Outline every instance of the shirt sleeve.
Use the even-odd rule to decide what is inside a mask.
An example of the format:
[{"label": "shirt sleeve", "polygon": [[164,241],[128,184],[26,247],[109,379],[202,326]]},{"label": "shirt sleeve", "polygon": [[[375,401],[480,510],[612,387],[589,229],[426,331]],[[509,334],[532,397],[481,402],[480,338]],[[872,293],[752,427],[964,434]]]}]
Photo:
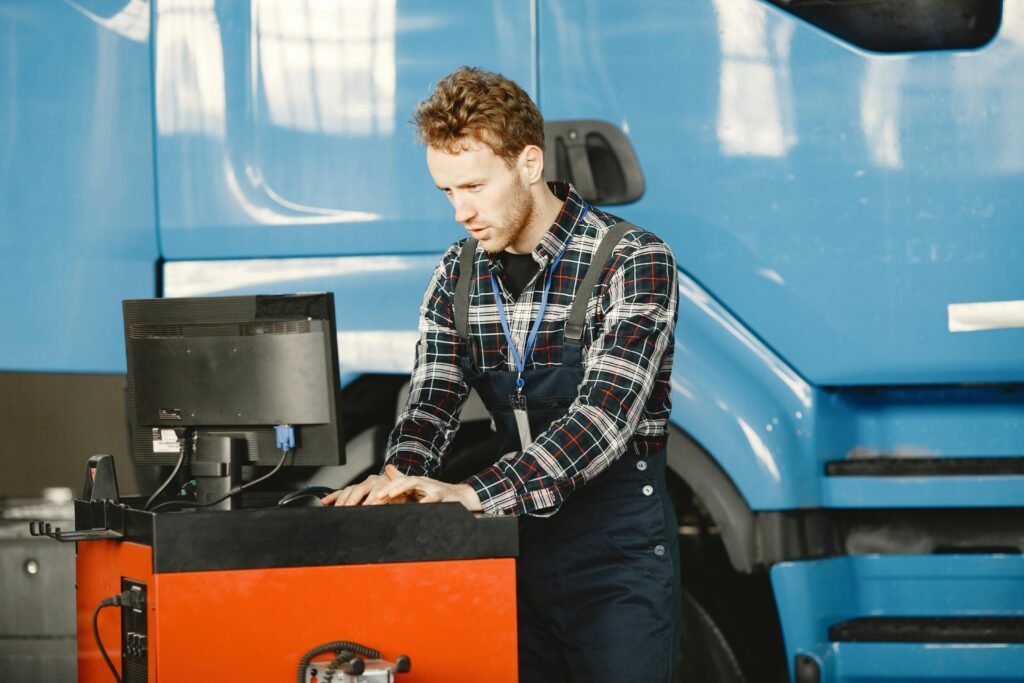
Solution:
[{"label": "shirt sleeve", "polygon": [[420,334],[407,402],[388,439],[385,462],[393,465],[406,475],[433,476],[439,472],[450,448],[459,424],[459,414],[468,394],[459,358],[459,339],[455,328],[452,304],[453,295],[452,282],[457,275],[460,247],[457,243],[447,251],[432,276],[420,308],[419,329]]},{"label": "shirt sleeve", "polygon": [[651,394],[674,339],[678,297],[675,259],[669,247],[648,232],[641,237],[623,243],[609,267],[613,271],[599,303],[592,343],[584,361],[585,373],[577,397],[563,417],[557,420],[526,449],[506,454],[494,465],[465,481],[477,492],[486,514],[547,516],[555,513],[571,492],[607,468],[624,452],[639,424],[646,402]]}]

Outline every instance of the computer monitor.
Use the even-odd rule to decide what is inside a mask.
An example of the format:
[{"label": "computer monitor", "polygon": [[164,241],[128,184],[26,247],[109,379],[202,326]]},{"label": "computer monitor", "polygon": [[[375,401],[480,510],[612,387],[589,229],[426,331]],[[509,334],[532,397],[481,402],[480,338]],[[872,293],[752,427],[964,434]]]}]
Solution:
[{"label": "computer monitor", "polygon": [[136,300],[123,301],[128,384],[129,426],[133,460],[142,465],[172,465],[178,462],[183,433],[199,438],[230,437],[242,465],[275,465],[282,457],[274,427],[284,424],[294,427],[295,443],[287,458],[286,465],[313,466],[344,464],[344,441],[338,412],[340,393],[334,301],[332,293]]}]

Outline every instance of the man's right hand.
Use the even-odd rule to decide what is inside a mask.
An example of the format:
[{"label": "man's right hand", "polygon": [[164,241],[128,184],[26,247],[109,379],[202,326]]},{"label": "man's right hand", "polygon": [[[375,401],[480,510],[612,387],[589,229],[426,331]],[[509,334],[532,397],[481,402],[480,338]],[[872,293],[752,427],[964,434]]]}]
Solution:
[{"label": "man's right hand", "polygon": [[400,503],[407,502],[409,496],[404,496],[390,500],[378,500],[377,494],[386,488],[390,482],[404,476],[394,466],[389,466],[385,469],[386,475],[371,475],[361,482],[344,488],[329,494],[321,499],[321,503],[325,506],[354,506],[364,504],[370,505]]}]

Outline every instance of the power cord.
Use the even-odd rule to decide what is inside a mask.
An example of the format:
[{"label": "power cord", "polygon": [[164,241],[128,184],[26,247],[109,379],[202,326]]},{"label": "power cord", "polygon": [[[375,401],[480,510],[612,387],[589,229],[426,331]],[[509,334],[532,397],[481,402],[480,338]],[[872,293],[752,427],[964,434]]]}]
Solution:
[{"label": "power cord", "polygon": [[282,456],[272,470],[266,474],[254,480],[233,488],[215,500],[204,504],[199,504],[188,501],[171,500],[160,504],[151,509],[155,511],[163,507],[173,505],[178,505],[191,508],[201,508],[213,506],[269,478],[279,471],[284,464],[288,455],[292,452],[295,442],[294,426],[289,425],[275,425],[277,447],[282,449]]},{"label": "power cord", "polygon": [[92,630],[95,641],[103,658],[117,683],[122,683],[122,678],[115,668],[104,647],[98,631],[98,615],[102,608],[109,607],[117,607],[127,605],[136,608],[141,608],[144,600],[142,594],[135,591],[127,590],[102,600],[95,608],[92,618]]},{"label": "power cord", "polygon": [[190,450],[190,446],[194,448],[194,440],[196,436],[196,430],[187,428],[181,438],[179,448],[179,458],[170,475],[147,500],[143,508],[145,510],[150,510],[151,505],[175,478],[180,470],[186,457],[186,452]]}]

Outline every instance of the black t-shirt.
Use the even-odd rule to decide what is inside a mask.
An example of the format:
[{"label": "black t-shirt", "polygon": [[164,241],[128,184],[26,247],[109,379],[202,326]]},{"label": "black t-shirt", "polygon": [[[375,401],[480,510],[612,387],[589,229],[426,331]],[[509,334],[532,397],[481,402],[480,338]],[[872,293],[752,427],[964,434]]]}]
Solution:
[{"label": "black t-shirt", "polygon": [[529,282],[537,272],[539,268],[538,264],[534,261],[532,254],[513,254],[506,251],[501,251],[496,258],[502,263],[504,270],[503,285],[515,298],[519,297]]}]

